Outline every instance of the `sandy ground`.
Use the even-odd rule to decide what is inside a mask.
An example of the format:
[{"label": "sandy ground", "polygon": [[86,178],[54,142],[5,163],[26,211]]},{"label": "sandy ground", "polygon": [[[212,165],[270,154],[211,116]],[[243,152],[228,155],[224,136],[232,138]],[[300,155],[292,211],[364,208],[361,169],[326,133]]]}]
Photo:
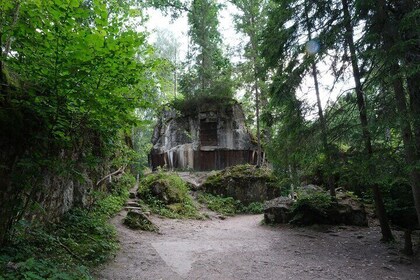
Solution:
[{"label": "sandy ground", "polygon": [[238,279],[303,279],[407,279],[411,280],[420,279],[420,263],[418,258],[403,258],[398,251],[400,244],[387,245],[379,242],[380,236],[378,228],[332,227],[304,228],[293,228],[289,226],[272,227],[261,225],[262,215],[246,215],[233,217],[223,220],[214,217],[210,220],[175,220],[152,217],[152,220],[160,227],[160,234],[131,230],[122,225],[122,220],[126,213],[122,212],[111,221],[117,228],[121,245],[121,249],[116,257],[96,272],[97,279],[168,279],[172,280],[183,279],[215,279],[219,280]]}]

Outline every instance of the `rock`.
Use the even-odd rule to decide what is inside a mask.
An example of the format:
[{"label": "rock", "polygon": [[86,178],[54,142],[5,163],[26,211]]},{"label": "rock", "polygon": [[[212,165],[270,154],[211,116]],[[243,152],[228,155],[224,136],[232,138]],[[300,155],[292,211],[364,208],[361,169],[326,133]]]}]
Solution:
[{"label": "rock", "polygon": [[166,204],[178,203],[182,201],[182,195],[180,191],[176,188],[168,184],[170,183],[166,181],[157,181],[151,186],[150,187],[150,191],[153,196],[154,197]]},{"label": "rock", "polygon": [[300,203],[294,210],[293,216],[291,223],[298,225],[328,224],[335,225],[339,225],[368,226],[366,211],[365,211],[364,206],[358,199],[343,192],[337,192],[337,201],[329,203],[329,205],[323,205],[321,198],[325,197],[328,202],[328,195],[324,192],[319,192],[314,190],[312,194],[313,200],[307,199],[304,203]]},{"label": "rock", "polygon": [[134,201],[128,201],[126,204],[126,206],[131,207],[140,207],[140,204],[138,202]]},{"label": "rock", "polygon": [[131,199],[135,199],[137,195],[136,192],[131,191],[129,194],[129,198]]},{"label": "rock", "polygon": [[150,231],[158,231],[158,227],[152,223],[148,217],[145,214],[138,210],[130,210],[127,214],[127,215],[123,222],[125,225],[132,229]]},{"label": "rock", "polygon": [[240,200],[245,206],[253,202],[263,202],[280,196],[280,188],[277,186],[276,179],[271,170],[267,168],[257,168],[256,166],[245,164],[247,165],[239,165],[227,168],[211,176],[209,176],[202,186],[203,190],[214,195],[219,195],[225,197],[232,197],[236,200]]},{"label": "rock", "polygon": [[306,185],[303,186],[299,187],[298,186],[298,190],[301,192],[307,193],[307,194],[315,192],[321,192],[323,191],[322,187],[316,185],[310,184]]},{"label": "rock", "polygon": [[265,223],[270,223],[268,224],[277,223],[281,224],[285,223],[288,223],[291,217],[290,212],[290,208],[293,204],[293,200],[287,197],[279,197],[265,202],[264,207],[264,219]]},{"label": "rock", "polygon": [[[312,193],[307,193],[305,197],[295,202],[291,199],[286,197],[280,197],[266,202],[264,209],[264,218],[266,223],[291,223],[297,225],[311,225],[318,224],[341,225],[366,226],[368,225],[366,212],[362,203],[355,197],[342,192],[337,192],[337,202],[331,202],[328,194],[323,191],[318,191],[316,186],[312,185],[308,185],[306,189]],[[291,208],[294,203],[295,203],[297,203],[292,212]]]},{"label": "rock", "polygon": [[141,207],[131,206],[127,206],[123,208],[127,211],[142,211]]}]

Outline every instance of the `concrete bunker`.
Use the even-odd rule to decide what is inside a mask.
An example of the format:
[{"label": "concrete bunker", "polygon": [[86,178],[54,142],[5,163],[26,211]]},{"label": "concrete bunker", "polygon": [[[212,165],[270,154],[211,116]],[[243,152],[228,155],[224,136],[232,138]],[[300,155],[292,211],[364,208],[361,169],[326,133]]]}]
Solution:
[{"label": "concrete bunker", "polygon": [[230,166],[241,164],[256,164],[257,158],[257,144],[246,126],[244,113],[239,103],[231,99],[214,99],[208,98],[195,104],[190,104],[189,110],[182,108],[177,110],[173,108],[163,111],[154,130],[152,141],[153,147],[150,156],[150,163],[152,168],[164,167],[171,169],[203,171],[212,170],[220,170]]}]

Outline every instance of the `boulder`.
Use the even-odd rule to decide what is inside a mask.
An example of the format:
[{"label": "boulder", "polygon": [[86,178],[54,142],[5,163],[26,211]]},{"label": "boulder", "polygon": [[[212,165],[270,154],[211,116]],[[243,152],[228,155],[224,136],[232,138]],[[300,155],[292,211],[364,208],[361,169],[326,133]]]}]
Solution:
[{"label": "boulder", "polygon": [[171,183],[167,181],[156,181],[150,188],[150,193],[156,198],[161,201],[165,204],[179,203],[183,200],[183,196],[182,192],[175,187],[169,184]]},{"label": "boulder", "polygon": [[211,176],[209,176],[202,186],[203,190],[214,195],[219,195],[225,197],[231,197],[236,200],[240,200],[244,205],[248,205],[253,202],[263,202],[280,196],[280,189],[276,183],[276,179],[271,170],[267,168],[258,168],[252,165],[236,165],[238,166],[229,167]]},{"label": "boulder", "polygon": [[287,197],[279,197],[265,202],[264,205],[264,219],[265,223],[269,224],[273,224],[274,223],[279,224],[288,223],[291,217],[290,213],[291,211],[291,207],[293,204],[293,200]]},{"label": "boulder", "polygon": [[[306,199],[304,203],[298,203],[296,207],[294,207],[292,215],[293,217],[290,222],[293,224],[300,225],[327,224],[336,225],[341,224],[359,226],[368,226],[366,211],[363,204],[355,197],[345,193],[346,192],[337,192],[337,200],[325,205],[320,206],[310,201],[310,199]],[[324,196],[319,192],[314,192],[318,198]],[[323,194],[327,197],[327,193]]]},{"label": "boulder", "polygon": [[304,185],[297,188],[297,189],[299,193],[303,193],[308,194],[316,192],[322,192],[323,190],[323,188],[319,186],[312,184],[307,184],[309,185]]},{"label": "boulder", "polygon": [[137,229],[148,231],[158,231],[158,227],[153,224],[150,220],[142,211],[133,209],[128,212],[126,217],[123,222],[126,226],[132,229],[139,230]]}]

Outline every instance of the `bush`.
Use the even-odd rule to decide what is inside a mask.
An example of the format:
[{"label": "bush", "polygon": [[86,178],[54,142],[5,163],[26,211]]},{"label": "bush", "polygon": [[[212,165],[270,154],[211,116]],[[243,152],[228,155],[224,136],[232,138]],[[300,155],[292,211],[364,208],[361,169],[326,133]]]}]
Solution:
[{"label": "bush", "polygon": [[115,228],[108,223],[108,219],[121,209],[128,195],[128,188],[132,186],[133,176],[129,174],[125,174],[118,180],[114,182],[111,194],[97,194],[98,201],[92,209],[74,209],[63,216],[61,222],[43,227],[36,227],[23,220],[14,227],[14,236],[12,244],[0,249],[0,279],[92,279],[88,269],[103,262],[116,253],[118,246]]},{"label": "bush", "polygon": [[331,202],[331,197],[328,193],[324,192],[319,192],[315,191],[317,192],[311,192],[298,194],[298,198],[297,200],[292,207],[292,212],[297,212],[300,208],[304,207],[308,207],[322,213],[325,213],[331,205],[332,201]]},{"label": "bush", "polygon": [[209,209],[223,215],[231,216],[242,213],[259,214],[263,213],[263,203],[257,202],[250,203],[248,206],[244,206],[240,201],[235,199],[231,197],[225,197],[212,195],[212,194],[203,193],[198,196],[198,201],[201,203],[205,203]]},{"label": "bush", "polygon": [[140,182],[138,193],[139,195],[145,203],[143,207],[148,208],[151,212],[170,218],[202,218],[189,194],[189,190],[186,184],[176,173],[160,171],[149,175],[142,179]]},{"label": "bush", "polygon": [[302,193],[298,198],[291,208],[291,216],[292,218],[290,222],[292,224],[304,225],[317,224],[324,224],[328,217],[327,212],[332,204],[330,195],[325,192],[310,192],[306,193]]}]

